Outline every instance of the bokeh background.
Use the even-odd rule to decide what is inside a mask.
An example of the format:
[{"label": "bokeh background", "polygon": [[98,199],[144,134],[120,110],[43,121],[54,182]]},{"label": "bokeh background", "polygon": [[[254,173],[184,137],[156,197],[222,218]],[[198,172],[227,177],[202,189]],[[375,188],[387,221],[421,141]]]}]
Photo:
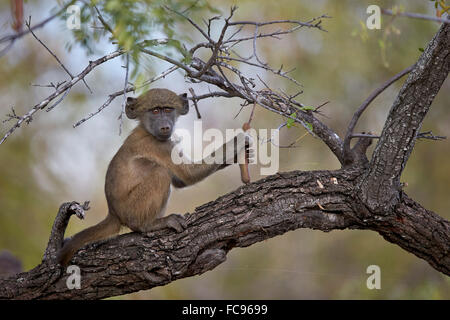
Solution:
[{"label": "bokeh background", "polygon": [[[0,250],[7,250],[22,261],[25,271],[39,264],[48,239],[52,223],[61,202],[90,200],[92,208],[84,221],[72,220],[67,231],[69,235],[100,221],[107,211],[103,190],[104,177],[108,163],[135,123],[126,119],[123,133],[119,136],[119,121],[122,99],[118,98],[103,112],[74,130],[72,124],[98,108],[110,93],[122,89],[124,78],[123,60],[104,64],[86,78],[94,92],[90,94],[81,81],[52,113],[43,111],[34,117],[32,123],[17,130],[0,148]],[[369,231],[334,231],[329,233],[300,229],[244,249],[234,249],[228,254],[227,261],[206,274],[177,281],[166,286],[119,297],[127,299],[450,299],[450,278],[443,275],[415,256],[386,241],[379,234]],[[353,113],[366,97],[385,80],[415,62],[439,27],[438,23],[402,18],[383,17],[381,30],[364,30],[361,25],[367,18],[366,9],[369,4],[377,4],[384,8],[402,4],[406,11],[435,15],[433,2],[420,0],[394,1],[318,0],[314,1],[281,0],[277,1],[210,1],[211,5],[227,14],[231,4],[238,4],[235,20],[309,19],[325,13],[332,17],[322,23],[327,32],[304,29],[280,40],[270,39],[258,43],[259,56],[276,67],[297,68],[290,74],[303,84],[304,93],[298,98],[303,104],[315,106],[331,101],[322,109],[327,118],[321,118],[342,136]],[[66,80],[67,76],[54,60],[32,36],[28,35],[17,42],[7,54],[0,58],[0,119],[4,121],[12,106],[20,115],[51,93],[51,89],[31,85]],[[448,190],[450,183],[450,141],[418,141],[402,178],[408,185],[404,190],[424,206],[446,218],[450,219],[450,201]],[[188,189],[173,190],[167,212],[185,213],[240,186],[238,166],[233,166]],[[280,150],[280,171],[334,169],[339,168],[338,161],[320,140],[307,135],[293,148]],[[73,73],[79,73],[91,60],[115,49],[106,43],[99,42],[100,51],[88,57],[84,50],[75,45],[69,53],[65,48],[72,36],[62,21],[54,21],[35,32],[60,58]],[[240,101],[235,99],[213,99],[200,101],[199,107],[203,118],[203,128],[239,128],[249,117],[250,109],[246,108],[235,118],[240,108]],[[447,79],[436,98],[423,126],[423,131],[432,130],[436,135],[450,136],[450,83]],[[373,102],[358,124],[357,130],[380,133],[388,111],[403,81],[392,86]],[[31,15],[34,23],[48,16],[55,1],[28,1],[25,5],[25,17]],[[258,107],[252,124],[253,128],[276,128],[285,120]],[[177,92],[185,92],[194,85],[185,82],[182,73],[175,73],[158,82],[153,87],[166,87]],[[366,268],[374,264],[380,266],[382,275],[381,290],[368,290]],[[10,34],[11,18],[9,1],[0,1],[0,35]],[[298,89],[283,79],[258,71],[259,75],[274,87],[290,93]],[[306,132],[301,126],[281,130],[280,143],[288,144]],[[150,58],[144,65],[149,78],[168,66]],[[178,126],[192,130],[195,111],[179,121]],[[12,122],[0,123],[1,136],[9,129]],[[251,47],[241,46],[238,51],[244,55],[251,55]],[[252,179],[260,179],[258,166],[251,168]],[[191,33],[195,41],[194,31],[185,25],[178,31]],[[195,85],[196,92],[206,91],[208,87]]]}]

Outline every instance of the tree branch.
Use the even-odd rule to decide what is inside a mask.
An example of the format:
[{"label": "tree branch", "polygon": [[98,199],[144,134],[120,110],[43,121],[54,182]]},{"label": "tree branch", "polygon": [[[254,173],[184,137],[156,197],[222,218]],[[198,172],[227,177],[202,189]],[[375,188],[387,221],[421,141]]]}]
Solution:
[{"label": "tree branch", "polygon": [[382,9],[381,12],[386,15],[394,16],[402,16],[411,18],[418,19],[433,21],[441,23],[450,23],[449,19],[445,17],[444,18],[425,15],[416,13],[404,12],[398,11],[400,12],[394,12],[391,10],[386,9]]},{"label": "tree branch", "polygon": [[400,91],[389,113],[380,138],[373,154],[368,172],[361,186],[361,197],[372,211],[382,214],[399,202],[400,178],[401,174],[412,151],[423,121],[429,109],[431,104],[450,71],[450,24],[443,24],[435,36],[430,42]]},{"label": "tree branch", "polygon": [[225,261],[227,253],[235,247],[246,247],[258,242],[301,228],[307,228],[325,231],[348,229],[367,229],[377,231],[387,239],[427,261],[438,270],[450,275],[450,223],[432,212],[426,210],[404,195],[400,204],[393,210],[392,215],[381,219],[369,214],[353,191],[363,172],[353,168],[336,171],[294,172],[277,174],[246,185],[213,201],[196,208],[195,212],[186,215],[187,229],[179,234],[168,228],[151,234],[131,233],[121,235],[109,240],[90,244],[80,249],[71,262],[81,269],[81,289],[68,289],[66,282],[68,275],[50,259],[28,272],[19,274],[0,280],[0,299],[96,299],[119,295],[164,285],[179,279],[201,274],[214,268]]},{"label": "tree branch", "polygon": [[[95,68],[101,64],[109,60],[116,58],[124,53],[122,50],[119,50],[107,55],[100,58],[94,61],[90,61],[87,67],[80,73],[69,81],[58,87],[55,92],[39,103],[37,104],[24,115],[18,118],[17,122],[7,132],[0,141],[0,145],[18,128],[22,125],[23,121],[24,122],[28,123],[32,121],[32,118],[35,113],[43,109],[56,98],[62,94],[69,90],[77,83],[81,80]],[[52,106],[52,108],[58,103],[62,101],[60,99],[57,103]]]},{"label": "tree branch", "polygon": [[43,257],[43,261],[55,260],[57,251],[62,247],[64,237],[64,233],[66,229],[71,215],[76,215],[80,219],[84,219],[85,215],[85,211],[89,210],[89,201],[86,201],[82,206],[77,202],[71,202],[65,203],[61,205],[54,222],[48,244]]},{"label": "tree branch", "polygon": [[349,124],[345,138],[343,144],[343,150],[344,164],[349,164],[353,163],[353,156],[351,152],[350,145],[350,139],[356,136],[353,133],[357,123],[360,117],[370,104],[375,98],[395,82],[413,70],[415,66],[415,64],[394,75],[391,79],[387,80],[384,84],[371,93],[371,94],[363,103],[357,110],[354,114]]}]

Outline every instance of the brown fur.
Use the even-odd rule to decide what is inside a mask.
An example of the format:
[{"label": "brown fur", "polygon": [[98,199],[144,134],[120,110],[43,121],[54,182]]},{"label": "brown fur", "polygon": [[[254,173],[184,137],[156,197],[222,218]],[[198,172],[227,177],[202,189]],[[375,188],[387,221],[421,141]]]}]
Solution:
[{"label": "brown fur", "polygon": [[[105,191],[109,212],[107,217],[100,223],[77,234],[68,241],[60,251],[58,255],[58,261],[63,265],[67,265],[74,253],[85,244],[107,238],[119,232],[120,226],[124,225],[136,232],[150,232],[156,228],[171,227],[179,231],[180,220],[181,216],[173,217],[174,215],[162,218],[170,193],[170,186],[183,187],[194,184],[223,167],[223,164],[182,164],[176,165],[172,162],[171,155],[174,144],[171,140],[161,141],[157,139],[145,129],[143,117],[141,122],[131,133],[111,161],[106,174]],[[170,91],[165,89],[154,89],[137,99],[141,113],[157,105],[161,105],[173,103],[182,103],[181,97]],[[233,140],[223,146],[218,152],[223,152],[233,144],[234,154],[243,149],[243,145],[235,146]],[[178,222],[171,218],[177,218]],[[151,95],[156,93],[156,97]]]}]

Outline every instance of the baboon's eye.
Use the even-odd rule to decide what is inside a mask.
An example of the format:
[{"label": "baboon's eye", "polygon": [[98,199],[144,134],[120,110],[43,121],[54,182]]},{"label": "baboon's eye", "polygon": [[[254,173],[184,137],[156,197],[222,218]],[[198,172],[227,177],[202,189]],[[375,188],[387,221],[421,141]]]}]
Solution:
[{"label": "baboon's eye", "polygon": [[171,113],[173,110],[173,108],[164,108],[164,112],[167,113]]},{"label": "baboon's eye", "polygon": [[155,108],[150,111],[154,114],[159,114],[160,110],[159,108]]}]

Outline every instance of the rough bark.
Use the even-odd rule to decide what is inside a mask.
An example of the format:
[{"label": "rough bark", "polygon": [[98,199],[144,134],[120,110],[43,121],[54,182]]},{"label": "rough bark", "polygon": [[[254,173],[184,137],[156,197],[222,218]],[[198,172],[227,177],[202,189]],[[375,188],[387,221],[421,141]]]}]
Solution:
[{"label": "rough bark", "polygon": [[196,209],[193,213],[187,214],[188,228],[180,234],[167,229],[148,235],[137,233],[124,234],[110,240],[88,245],[78,252],[71,262],[81,268],[81,289],[67,289],[66,282],[68,275],[54,262],[47,260],[33,270],[0,281],[0,299],[99,299],[164,285],[178,279],[201,274],[224,262],[229,251],[236,247],[245,247],[299,228],[308,228],[329,231],[339,229],[365,229],[377,231],[386,238],[429,262],[433,267],[449,275],[450,225],[448,221],[423,208],[405,195],[390,217],[375,217],[364,210],[354,191],[354,186],[362,176],[363,170],[354,168],[336,171],[294,172],[278,174],[244,186]]},{"label": "rough bark", "polygon": [[436,95],[440,89],[450,70],[450,24],[443,24],[429,44],[401,89],[389,113],[380,138],[372,156],[370,167],[361,185],[361,194],[364,201],[371,210],[379,214],[388,214],[390,208],[399,201],[400,177],[414,147],[416,138],[420,131],[424,119]]}]

